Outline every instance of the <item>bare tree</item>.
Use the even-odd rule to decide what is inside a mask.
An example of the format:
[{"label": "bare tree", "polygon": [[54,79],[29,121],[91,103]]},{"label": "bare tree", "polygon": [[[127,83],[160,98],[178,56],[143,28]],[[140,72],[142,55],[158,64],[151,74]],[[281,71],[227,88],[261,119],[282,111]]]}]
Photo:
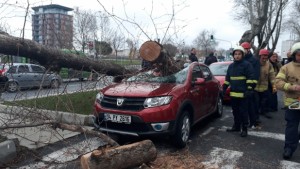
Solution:
[{"label": "bare tree", "polygon": [[283,24],[286,25],[286,30],[291,31],[291,32],[294,36],[293,38],[298,41],[300,40],[300,2],[299,0],[295,0],[292,4],[291,13],[290,11],[288,20]]},{"label": "bare tree", "polygon": [[209,31],[205,29],[203,30],[202,30],[194,40],[193,42],[196,46],[198,49],[203,50],[205,51],[205,55],[209,54],[208,53],[213,51],[217,45],[217,43],[211,39],[211,35],[214,35],[214,31]]},{"label": "bare tree", "polygon": [[94,14],[90,11],[81,10],[78,8],[76,8],[74,12],[74,46],[79,46],[81,51],[84,53],[85,51],[85,49],[89,41],[95,42],[94,41],[94,37],[98,29],[97,24],[97,20]]},{"label": "bare tree", "polygon": [[252,45],[256,41],[258,45],[256,46],[253,45],[256,55],[260,48],[268,47],[272,51],[274,51],[276,47],[281,30],[283,12],[286,7],[288,3],[288,0],[234,0],[235,5],[233,9],[239,9],[234,17],[238,20],[249,25],[250,26],[250,30],[245,31],[240,41],[240,43],[247,41],[248,42],[252,42]]},{"label": "bare tree", "polygon": [[117,61],[118,51],[119,49],[124,46],[125,37],[120,33],[117,31],[113,31],[115,32],[112,37],[111,42],[111,44],[115,52],[115,55]]}]

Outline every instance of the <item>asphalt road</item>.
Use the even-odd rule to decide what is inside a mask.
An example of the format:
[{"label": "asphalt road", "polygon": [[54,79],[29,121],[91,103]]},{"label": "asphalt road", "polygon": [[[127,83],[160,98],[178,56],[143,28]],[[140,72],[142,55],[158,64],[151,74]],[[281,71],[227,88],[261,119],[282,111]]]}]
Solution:
[{"label": "asphalt road", "polygon": [[[282,104],[282,98],[280,93],[279,102],[279,111],[272,113],[272,119],[267,119],[261,116],[262,125],[261,129],[249,131],[248,137],[244,138],[240,137],[239,133],[229,133],[225,131],[227,127],[232,127],[233,119],[230,106],[224,106],[224,114],[222,118],[216,119],[212,117],[205,119],[192,128],[192,134],[186,150],[190,154],[197,157],[201,157],[201,162],[206,166],[218,166],[225,169],[234,169],[238,168],[245,169],[269,169],[280,168],[293,169],[300,168],[300,149],[297,149],[290,161],[283,160],[282,155],[284,143],[284,133],[285,127],[284,110],[281,110]],[[87,135],[80,135],[75,137],[53,145],[50,145],[34,152],[40,158],[45,159],[45,156],[56,152],[69,145],[76,146],[81,141],[87,139]],[[168,138],[151,138],[159,152],[175,152],[177,151],[169,142]],[[119,141],[124,144],[141,140],[144,138],[126,137]],[[78,161],[68,164],[68,168],[75,168],[79,166]],[[34,162],[34,160],[27,159],[27,167],[29,161]],[[25,165],[25,163],[20,163],[17,165]]]}]

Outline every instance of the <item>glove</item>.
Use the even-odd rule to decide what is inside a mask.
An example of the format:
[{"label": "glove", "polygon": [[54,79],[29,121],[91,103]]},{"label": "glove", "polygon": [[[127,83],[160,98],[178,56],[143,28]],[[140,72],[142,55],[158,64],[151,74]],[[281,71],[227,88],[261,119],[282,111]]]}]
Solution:
[{"label": "glove", "polygon": [[254,95],[254,91],[252,90],[247,90],[244,94],[245,98],[250,98]]}]

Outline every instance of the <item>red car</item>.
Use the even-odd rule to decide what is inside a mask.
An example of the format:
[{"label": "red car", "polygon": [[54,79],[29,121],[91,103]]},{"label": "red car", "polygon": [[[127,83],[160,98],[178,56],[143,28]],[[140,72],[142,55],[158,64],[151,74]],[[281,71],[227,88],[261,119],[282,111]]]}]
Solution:
[{"label": "red car", "polygon": [[[218,62],[212,63],[209,67],[212,73],[215,77],[221,84],[223,86],[225,79],[225,75],[226,77],[227,70],[230,64],[234,62],[230,61],[227,61],[225,62]],[[223,100],[225,103],[229,103],[230,101],[230,87],[228,87],[224,96],[223,95]]]},{"label": "red car", "polygon": [[205,117],[214,114],[217,116],[222,116],[223,111],[221,91],[221,86],[217,79],[213,76],[208,67],[203,64],[194,62],[177,73],[167,76],[162,77],[153,75],[153,71],[142,72],[123,81],[103,88],[96,96],[94,117],[95,115],[95,126],[102,131],[126,135],[138,136],[153,135],[169,135],[171,139],[176,146],[181,148],[185,146],[190,135],[191,127],[193,125]]}]

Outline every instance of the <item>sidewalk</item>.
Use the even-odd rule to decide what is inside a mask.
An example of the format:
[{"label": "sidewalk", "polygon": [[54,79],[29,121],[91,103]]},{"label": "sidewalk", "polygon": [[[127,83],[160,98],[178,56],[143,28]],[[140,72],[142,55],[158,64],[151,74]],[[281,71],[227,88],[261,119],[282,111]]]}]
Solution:
[{"label": "sidewalk", "polygon": [[[0,135],[9,138],[5,141],[0,143],[0,166],[4,163],[10,161],[16,157],[18,151],[16,147],[21,146],[27,147],[29,149],[36,149],[80,134],[79,132],[73,132],[65,130],[58,129],[54,130],[50,125],[41,125],[41,126],[14,128],[0,130]],[[70,124],[84,125],[87,126],[87,125],[91,126],[92,122],[92,116],[81,115],[65,112],[61,112],[45,110],[40,110],[24,108],[7,106],[0,104],[0,127],[4,127],[7,125],[17,124],[18,125],[26,125],[31,126],[38,123],[42,123],[46,120],[56,120],[54,121]]]}]

